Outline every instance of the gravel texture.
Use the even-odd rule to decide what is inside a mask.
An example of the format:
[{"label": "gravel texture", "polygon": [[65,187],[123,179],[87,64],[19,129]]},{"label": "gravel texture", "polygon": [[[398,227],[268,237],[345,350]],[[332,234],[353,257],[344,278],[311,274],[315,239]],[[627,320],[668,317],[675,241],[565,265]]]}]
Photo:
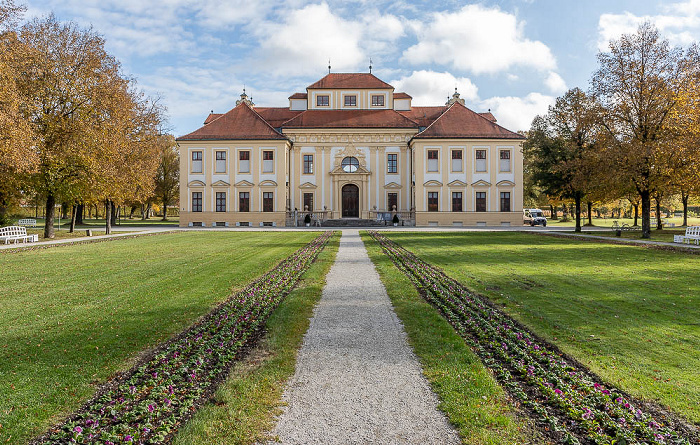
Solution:
[{"label": "gravel texture", "polygon": [[327,282],[298,356],[295,374],[288,383],[283,399],[288,404],[272,433],[284,444],[456,444],[460,442],[456,433],[436,407],[438,400],[421,372],[420,365],[407,343],[405,333],[392,308],[387,294],[356,230],[344,230],[335,262],[326,278]]}]

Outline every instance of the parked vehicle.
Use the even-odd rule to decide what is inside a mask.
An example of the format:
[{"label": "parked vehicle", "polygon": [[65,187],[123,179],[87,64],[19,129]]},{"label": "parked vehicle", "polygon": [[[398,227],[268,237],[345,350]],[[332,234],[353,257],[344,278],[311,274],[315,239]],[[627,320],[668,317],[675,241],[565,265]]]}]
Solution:
[{"label": "parked vehicle", "polygon": [[543,213],[541,209],[523,209],[523,224],[529,224],[530,226],[541,225],[545,228],[547,224],[547,220]]}]

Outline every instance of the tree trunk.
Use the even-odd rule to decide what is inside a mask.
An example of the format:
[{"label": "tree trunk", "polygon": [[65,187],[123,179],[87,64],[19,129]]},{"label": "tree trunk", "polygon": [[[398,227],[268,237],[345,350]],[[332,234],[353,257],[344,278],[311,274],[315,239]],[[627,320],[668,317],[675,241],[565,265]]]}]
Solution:
[{"label": "tree trunk", "polygon": [[656,208],[655,206],[656,212],[657,225],[656,229],[658,230],[662,230],[663,228],[661,216],[661,208],[660,204],[661,198],[657,196],[657,197],[653,198],[655,199]]},{"label": "tree trunk", "polygon": [[145,204],[142,203],[141,206],[141,219],[144,220],[146,219],[145,214]]},{"label": "tree trunk", "polygon": [[55,202],[55,198],[52,193],[48,193],[46,201],[46,213],[44,233],[44,238],[48,239],[52,239],[55,237],[54,228]]},{"label": "tree trunk", "polygon": [[112,205],[112,201],[108,199],[106,200],[105,201],[105,234],[107,235],[111,234],[111,227]]},{"label": "tree trunk", "polygon": [[633,205],[634,209],[634,222],[633,226],[638,226],[639,209],[639,205],[638,203],[634,203]]},{"label": "tree trunk", "polygon": [[588,201],[590,202],[587,202],[587,209],[588,225],[590,226],[594,225],[592,223],[592,202]]},{"label": "tree trunk", "polygon": [[575,227],[575,232],[581,232],[581,198],[580,194],[577,193],[575,197],[575,216],[576,220]]},{"label": "tree trunk", "polygon": [[83,203],[79,203],[77,206],[76,213],[76,224],[80,225],[84,224],[83,219],[85,207]]},{"label": "tree trunk", "polygon": [[550,209],[551,219],[553,220],[557,220],[558,218],[557,211],[556,207],[550,204]]},{"label": "tree trunk", "polygon": [[130,209],[129,219],[132,219],[135,212],[137,208],[137,206],[136,205],[132,205]]},{"label": "tree trunk", "polygon": [[75,229],[76,221],[77,205],[73,204],[71,207],[71,221],[70,226],[69,233],[74,233]]},{"label": "tree trunk", "polygon": [[688,206],[689,194],[683,193],[682,191],[683,216],[683,223],[682,225],[687,227],[687,222]]},{"label": "tree trunk", "polygon": [[651,201],[650,196],[650,192],[647,190],[645,190],[640,192],[642,211],[642,238],[648,239],[651,237],[650,224]]},{"label": "tree trunk", "polygon": [[145,213],[143,214],[145,215],[144,219],[149,219],[150,217],[151,207],[151,203],[148,203],[146,207]]},{"label": "tree trunk", "polygon": [[167,204],[168,200],[164,199],[163,202],[163,216],[162,221],[167,221]]}]

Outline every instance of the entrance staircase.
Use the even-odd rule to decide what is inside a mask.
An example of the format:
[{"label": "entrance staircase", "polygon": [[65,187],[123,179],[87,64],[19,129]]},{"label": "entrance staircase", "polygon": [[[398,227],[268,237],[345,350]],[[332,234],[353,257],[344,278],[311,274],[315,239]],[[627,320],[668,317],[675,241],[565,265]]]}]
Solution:
[{"label": "entrance staircase", "polygon": [[[326,220],[321,223],[322,227],[384,227],[385,225],[384,221],[379,221],[371,219],[347,218],[341,219],[332,219]],[[391,226],[391,223],[387,224]]]}]

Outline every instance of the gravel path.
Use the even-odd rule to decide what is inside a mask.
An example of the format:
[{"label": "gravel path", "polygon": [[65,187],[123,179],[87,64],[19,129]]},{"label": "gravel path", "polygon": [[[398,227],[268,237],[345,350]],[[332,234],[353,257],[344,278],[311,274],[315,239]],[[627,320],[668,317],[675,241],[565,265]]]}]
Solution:
[{"label": "gravel path", "polygon": [[344,230],[336,260],[327,277],[327,282],[298,356],[295,374],[289,382],[282,399],[288,404],[272,433],[284,444],[458,444],[460,439],[436,407],[438,401],[421,372],[421,367],[407,343],[405,333],[392,308],[387,294],[356,230]]}]

